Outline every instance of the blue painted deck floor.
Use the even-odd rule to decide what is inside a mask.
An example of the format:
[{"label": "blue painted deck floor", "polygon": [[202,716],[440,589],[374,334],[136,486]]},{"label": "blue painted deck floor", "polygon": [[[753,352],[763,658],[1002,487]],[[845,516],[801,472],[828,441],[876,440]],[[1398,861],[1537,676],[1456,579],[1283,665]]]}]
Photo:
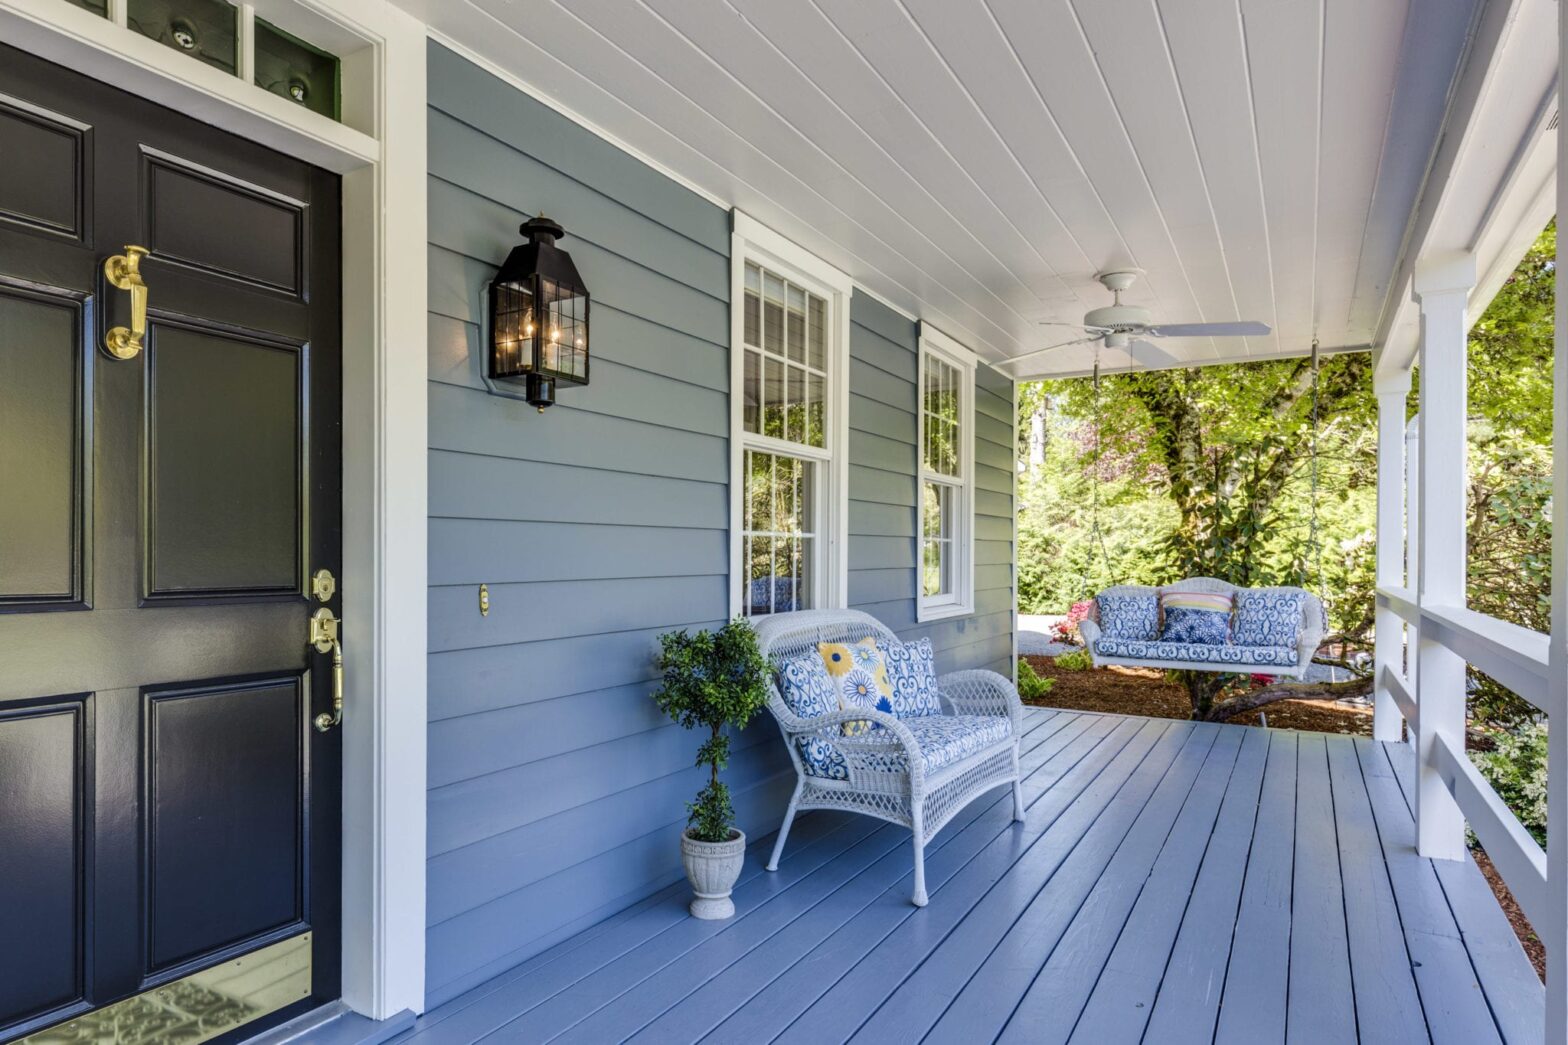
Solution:
[{"label": "blue painted deck floor", "polygon": [[1414,853],[1409,748],[1347,737],[1032,709],[1023,746],[1029,817],[1015,826],[1006,792],[983,797],[945,828],[927,851],[930,906],[911,908],[908,833],[864,818],[814,812],[800,819],[778,873],[761,871],[771,838],[757,841],[736,891],[737,918],[716,924],[687,917],[683,882],[428,1013],[400,1041],[425,1045],[461,1042],[892,1042],[1305,1042],[1519,1042],[1540,1040],[1544,991],[1474,862],[1425,861]]}]

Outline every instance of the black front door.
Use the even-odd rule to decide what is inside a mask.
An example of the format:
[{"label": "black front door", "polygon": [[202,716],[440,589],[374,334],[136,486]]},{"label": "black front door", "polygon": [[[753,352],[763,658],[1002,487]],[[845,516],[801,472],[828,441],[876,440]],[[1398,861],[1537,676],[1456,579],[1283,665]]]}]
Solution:
[{"label": "black front door", "polygon": [[[333,704],[332,656],[306,648],[309,615],[341,604],[310,578],[340,569],[339,179],[91,79],[0,44],[0,1041],[82,1017],[41,1040],[201,1041],[243,1024],[245,1034],[339,994],[340,731],[312,723]],[[134,245],[145,290],[146,330],[136,351],[132,280],[108,278],[104,263]]]}]

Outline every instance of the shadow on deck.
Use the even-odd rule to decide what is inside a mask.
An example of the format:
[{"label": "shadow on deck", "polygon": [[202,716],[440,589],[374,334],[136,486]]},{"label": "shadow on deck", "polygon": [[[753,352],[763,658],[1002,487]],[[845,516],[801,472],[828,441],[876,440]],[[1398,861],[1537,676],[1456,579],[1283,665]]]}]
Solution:
[{"label": "shadow on deck", "polygon": [[982,798],[956,817],[926,849],[930,907],[909,906],[909,833],[862,817],[818,812],[799,819],[778,873],[761,871],[772,836],[755,843],[735,894],[738,917],[718,924],[688,918],[682,882],[430,1012],[400,1041],[423,1044],[479,1041],[822,1042],[1173,1042],[1522,1042],[1541,1039],[1543,988],[1474,862],[1425,861],[1414,853],[1410,750],[1365,739],[1029,708],[1023,745],[1028,821],[1014,825],[1006,790]]}]

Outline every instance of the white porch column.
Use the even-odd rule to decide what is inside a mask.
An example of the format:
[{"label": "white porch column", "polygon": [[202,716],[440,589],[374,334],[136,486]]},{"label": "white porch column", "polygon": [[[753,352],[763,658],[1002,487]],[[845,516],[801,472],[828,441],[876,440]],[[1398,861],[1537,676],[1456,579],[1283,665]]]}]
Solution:
[{"label": "white porch column", "polygon": [[[1472,254],[1454,253],[1424,259],[1416,264],[1414,287],[1421,311],[1420,381],[1419,530],[1418,603],[1422,606],[1464,606],[1466,595],[1466,542],[1465,527],[1467,372],[1465,312],[1469,293],[1476,281],[1476,263]],[[1440,735],[1462,752],[1465,720],[1465,662],[1459,655],[1423,635],[1418,639],[1417,700],[1419,706],[1417,814],[1417,846],[1422,857],[1460,859],[1465,855],[1463,816],[1432,764],[1432,749]]]},{"label": "white porch column", "polygon": [[[1409,420],[1405,431],[1405,586],[1413,598],[1418,599],[1419,584],[1420,454],[1420,419],[1418,415]],[[1413,695],[1418,694],[1418,658],[1419,624],[1406,622],[1405,631],[1405,670],[1407,689]],[[1413,727],[1411,741],[1415,742]]]},{"label": "white porch column", "polygon": [[[1568,822],[1568,722],[1549,721],[1547,877],[1550,915],[1534,927],[1546,949],[1546,1043],[1568,1043],[1568,831],[1563,828]],[[1568,300],[1568,282],[1564,278],[1559,253],[1555,282],[1552,506],[1554,519],[1568,510]],[[1558,523],[1552,527],[1551,627],[1546,708],[1559,716],[1568,705],[1568,524]],[[1568,134],[1557,132],[1556,202],[1559,215],[1568,212]],[[1559,3],[1559,107],[1568,102],[1568,80],[1563,77],[1568,55],[1568,11]]]},{"label": "white porch column", "polygon": [[[1411,373],[1408,369],[1374,378],[1378,403],[1376,585],[1380,588],[1403,586],[1405,578],[1405,526],[1404,515],[1406,402],[1411,385]],[[1402,674],[1403,619],[1391,609],[1380,605],[1376,610],[1374,660],[1374,739],[1381,741],[1400,741],[1402,732],[1402,715],[1384,681],[1384,669],[1390,667]]]}]

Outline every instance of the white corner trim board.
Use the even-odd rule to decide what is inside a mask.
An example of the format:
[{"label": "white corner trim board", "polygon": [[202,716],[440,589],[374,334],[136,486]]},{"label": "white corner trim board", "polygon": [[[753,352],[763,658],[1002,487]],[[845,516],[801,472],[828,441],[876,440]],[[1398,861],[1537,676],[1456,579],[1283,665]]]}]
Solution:
[{"label": "white corner trim board", "polygon": [[383,0],[267,0],[251,5],[285,26],[316,26],[343,59],[345,123],[336,123],[199,62],[171,60],[168,48],[106,18],[58,0],[0,0],[0,40],[191,115],[278,151],[343,175],[343,469],[346,696],[343,785],[343,1000],[353,1009],[376,1020],[424,1007],[426,682],[427,386],[426,32],[424,24]]}]

